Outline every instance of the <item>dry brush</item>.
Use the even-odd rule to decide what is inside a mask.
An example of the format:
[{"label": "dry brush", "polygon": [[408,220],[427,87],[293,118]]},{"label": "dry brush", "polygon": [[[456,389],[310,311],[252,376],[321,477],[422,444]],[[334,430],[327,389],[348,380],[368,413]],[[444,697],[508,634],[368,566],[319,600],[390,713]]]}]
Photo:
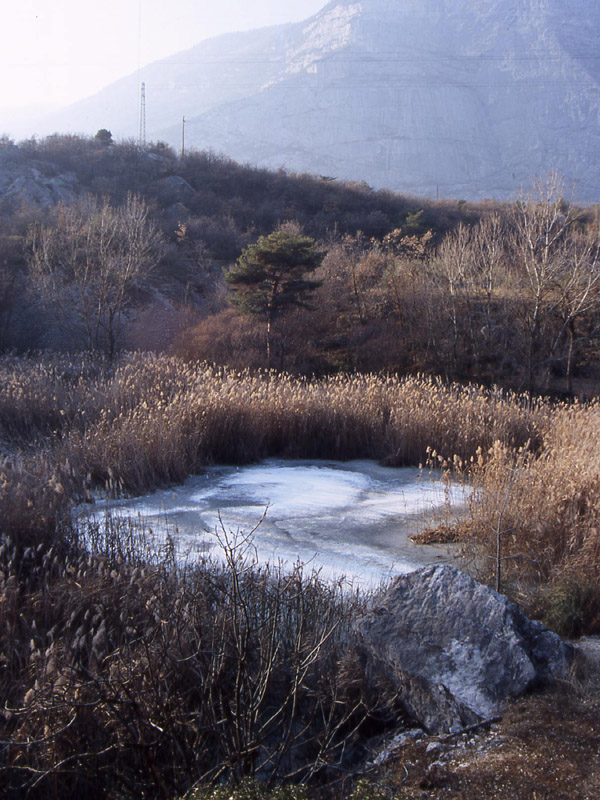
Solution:
[{"label": "dry brush", "polygon": [[89,536],[84,544],[72,524],[71,507],[100,488],[135,494],[182,478],[212,463],[242,463],[270,456],[379,459],[391,465],[433,463],[451,472],[467,475],[475,487],[465,530],[480,569],[533,608],[575,632],[600,626],[597,585],[600,574],[600,470],[595,450],[600,421],[598,404],[563,404],[422,377],[403,378],[356,374],[309,381],[271,372],[240,372],[165,357],[134,355],[115,363],[63,357],[0,360],[0,653],[0,687],[5,704],[0,711],[0,765],[6,785],[35,797],[102,795],[170,797],[198,781],[258,775],[262,778],[301,777],[332,768],[354,742],[354,733],[367,717],[384,720],[393,703],[381,687],[368,687],[359,665],[348,656],[348,626],[354,604],[314,576],[258,566],[225,535],[226,568],[205,564],[185,570],[166,557],[148,558],[128,531],[116,530],[112,538]]}]

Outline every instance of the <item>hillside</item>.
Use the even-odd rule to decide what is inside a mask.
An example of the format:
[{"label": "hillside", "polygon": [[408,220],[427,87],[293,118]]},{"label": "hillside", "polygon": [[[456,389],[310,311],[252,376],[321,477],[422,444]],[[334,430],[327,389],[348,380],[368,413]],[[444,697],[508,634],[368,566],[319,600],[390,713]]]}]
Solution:
[{"label": "hillside", "polygon": [[[145,68],[140,77],[146,84],[148,130],[151,136],[180,147],[182,115],[186,117],[186,139],[191,146],[205,148],[254,165],[305,171],[431,197],[442,196],[472,199],[509,196],[535,176],[558,168],[581,201],[598,200],[600,133],[600,72],[596,56],[600,25],[600,8],[589,0],[577,0],[567,6],[557,0],[494,0],[476,5],[462,0],[397,4],[388,0],[333,0],[318,14],[302,23],[219,37]],[[43,123],[47,130],[79,130],[89,133],[106,126],[119,136],[138,136],[139,79],[132,75]]]},{"label": "hillside", "polygon": [[[600,356],[597,310],[600,304],[600,269],[597,208],[584,209],[568,202],[560,176],[552,175],[534,185],[522,204],[434,202],[325,178],[247,167],[206,152],[189,152],[183,160],[162,143],[141,150],[132,143],[111,144],[109,133],[100,131],[97,137],[58,136],[0,146],[0,348],[30,350],[41,347],[106,349],[110,355],[123,348],[166,351],[241,368],[272,366],[297,373],[316,374],[356,370],[430,374],[536,391],[596,392]],[[40,236],[58,252],[104,213],[116,224],[136,207],[158,245],[140,275],[128,277],[117,313],[88,300],[99,287],[76,287],[62,256],[51,260],[58,272],[51,276]],[[293,239],[301,234],[313,239],[322,257],[309,295],[278,313],[266,347],[263,316],[236,302],[236,287],[228,284],[236,261],[247,248],[284,226]],[[80,246],[92,264],[123,262],[98,259],[83,241]],[[97,283],[103,271],[83,272]]]},{"label": "hillside", "polygon": [[92,197],[119,207],[132,192],[144,199],[154,223],[162,233],[165,244],[160,262],[150,278],[136,285],[133,304],[137,310],[150,309],[143,336],[130,339],[127,346],[166,347],[177,331],[197,317],[222,309],[226,303],[222,285],[222,268],[232,264],[247,245],[291,219],[304,228],[307,234],[323,241],[349,237],[379,238],[401,227],[412,233],[435,231],[439,237],[462,220],[477,218],[477,210],[466,204],[432,203],[418,198],[375,191],[365,184],[345,183],[312,176],[248,167],[207,152],[190,151],[182,162],[168,146],[159,143],[142,150],[130,143],[103,143],[98,137],[54,136],[39,140],[27,140],[17,145],[7,139],[0,141],[0,349],[64,346],[63,321],[51,321],[40,307],[41,300],[31,289],[27,266],[28,238],[34,226],[55,220],[59,204],[76,205]]}]

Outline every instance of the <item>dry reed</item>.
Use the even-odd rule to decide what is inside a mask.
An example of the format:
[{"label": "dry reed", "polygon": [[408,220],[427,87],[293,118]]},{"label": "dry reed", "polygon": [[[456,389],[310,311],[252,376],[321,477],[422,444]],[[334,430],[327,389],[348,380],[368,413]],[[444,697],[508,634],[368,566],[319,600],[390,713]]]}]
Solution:
[{"label": "dry reed", "polygon": [[468,458],[479,445],[485,449],[498,439],[514,447],[528,440],[539,443],[548,409],[526,396],[507,396],[495,391],[449,385],[424,377],[397,379],[371,375],[336,376],[318,380],[297,379],[284,374],[239,372],[149,355],[129,357],[114,369],[92,371],[89,363],[0,361],[3,379],[0,395],[1,420],[0,439],[6,448],[46,447],[50,459],[69,465],[97,485],[112,480],[128,491],[139,492],[169,481],[176,481],[209,463],[243,463],[274,455],[347,459],[361,457],[380,459],[391,465],[418,464],[426,459],[427,447]]},{"label": "dry reed", "polygon": [[[379,706],[397,720],[397,711],[377,687],[370,687],[349,644],[351,620],[363,601],[297,566],[291,572],[253,562],[251,541],[223,536],[225,563],[202,562],[185,568],[166,556],[144,559],[138,547],[124,560],[128,534],[112,526],[109,534],[95,539],[101,549],[59,551],[53,547],[31,548],[19,558],[6,544],[0,551],[0,689],[4,700],[0,718],[0,783],[8,796],[40,798],[177,797],[195,783],[257,776],[264,780],[307,778],[326,771],[330,760],[337,762],[357,754],[355,733]],[[26,565],[31,579],[24,583],[19,574]]]},{"label": "dry reed", "polygon": [[[543,446],[537,454],[527,448],[513,449],[498,441],[486,452],[480,450],[469,466],[475,489],[471,500],[469,534],[483,550],[484,560],[481,566],[484,577],[502,574],[502,590],[514,591],[531,609],[547,617],[547,608],[555,604],[555,590],[563,594],[565,582],[574,583],[580,590],[598,583],[600,576],[600,465],[597,454],[598,434],[600,430],[600,404],[595,402],[588,404],[556,405],[544,432]],[[595,610],[586,612],[588,619],[569,626],[571,633],[581,629],[600,631],[600,596],[596,590]],[[565,629],[560,620],[547,618],[556,627]],[[573,614],[575,609],[564,608],[565,614]]]},{"label": "dry reed", "polygon": [[[295,640],[309,654],[344,613],[334,592],[316,580],[264,572],[230,558],[227,575],[214,566],[182,577],[173,561],[148,558],[133,537],[91,538],[83,550],[71,523],[71,505],[97,488],[137,493],[181,478],[211,463],[247,462],[269,456],[379,459],[389,465],[431,463],[469,476],[475,489],[465,530],[483,572],[560,626],[568,620],[570,633],[600,628],[600,534],[600,468],[596,453],[600,421],[600,404],[552,404],[523,395],[446,384],[432,379],[353,375],[311,380],[270,373],[240,372],[150,355],[135,355],[112,365],[87,359],[0,359],[0,688],[6,703],[0,714],[0,766],[7,785],[40,797],[104,796],[109,789],[124,797],[170,796],[202,778],[241,777],[259,768],[271,775],[308,774],[322,756],[320,741],[343,748],[371,702],[358,665],[339,657],[348,629],[336,627],[316,661],[307,662],[289,648]],[[312,727],[316,716],[301,720],[290,716],[306,686],[312,714],[328,719],[333,739]],[[289,664],[307,663],[308,672],[290,674]],[[234,714],[229,703],[236,692],[240,706]],[[297,730],[308,731],[306,740],[295,739]],[[339,708],[350,708],[351,715],[338,717]],[[276,742],[291,744],[283,754]]]}]

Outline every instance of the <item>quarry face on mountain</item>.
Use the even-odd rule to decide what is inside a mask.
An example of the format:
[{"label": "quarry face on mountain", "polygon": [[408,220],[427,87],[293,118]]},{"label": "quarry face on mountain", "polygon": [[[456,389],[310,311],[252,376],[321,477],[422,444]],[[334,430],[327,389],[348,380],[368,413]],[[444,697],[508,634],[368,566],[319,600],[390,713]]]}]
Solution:
[{"label": "quarry face on mountain", "polygon": [[[207,148],[241,161],[267,167],[310,172],[431,197],[504,198],[512,196],[533,177],[557,169],[577,200],[599,201],[600,154],[600,6],[590,0],[475,0],[334,0],[306,22],[219,37],[143,69],[149,136],[181,146],[181,116],[186,115],[186,145]],[[117,136],[136,136],[139,88],[137,75],[118,82],[47,122],[53,130],[78,130],[89,133],[106,126]]]}]

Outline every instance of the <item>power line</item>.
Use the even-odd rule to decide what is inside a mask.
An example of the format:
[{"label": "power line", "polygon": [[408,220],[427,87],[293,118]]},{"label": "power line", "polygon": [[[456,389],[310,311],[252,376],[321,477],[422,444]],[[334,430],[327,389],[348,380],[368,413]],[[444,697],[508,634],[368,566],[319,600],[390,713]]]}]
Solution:
[{"label": "power line", "polygon": [[[480,54],[466,55],[455,54],[435,53],[425,56],[421,55],[401,56],[394,54],[381,54],[345,57],[336,56],[322,57],[311,59],[310,64],[365,63],[425,63],[441,61],[474,62],[472,61],[505,63],[512,62],[561,62],[569,59],[599,61],[600,57],[598,53],[582,54],[570,53],[566,56],[542,54],[522,55],[505,54],[496,56]],[[271,65],[284,64],[292,66],[305,64],[307,59],[300,58],[296,60],[285,57],[269,58],[199,58],[191,60],[181,60],[170,57],[150,65],[175,66],[212,65]]]}]

